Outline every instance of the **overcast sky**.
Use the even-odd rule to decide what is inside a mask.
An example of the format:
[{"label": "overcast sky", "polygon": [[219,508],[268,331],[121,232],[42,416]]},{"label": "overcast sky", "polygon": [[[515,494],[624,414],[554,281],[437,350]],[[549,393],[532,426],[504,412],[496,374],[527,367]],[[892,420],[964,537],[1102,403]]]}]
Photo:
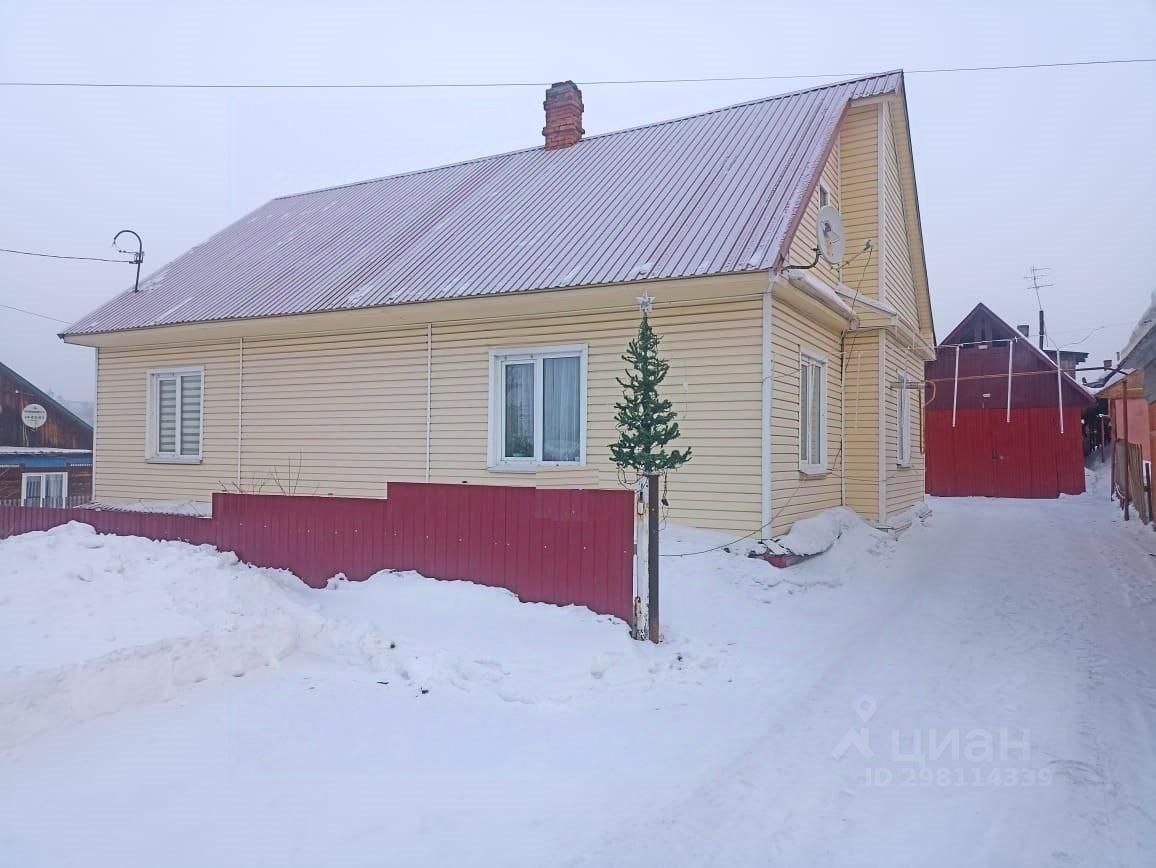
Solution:
[{"label": "overcast sky", "polygon": [[[1156,55],[1156,6],[1149,0],[1089,2],[862,3],[609,2],[605,3],[271,2],[0,2],[0,79],[25,81],[288,82],[548,81],[812,73],[856,74],[898,68],[987,65]],[[0,89],[0,247],[108,257],[115,230],[130,226],[145,238],[147,274],[275,195],[445,163],[541,143],[541,88],[281,92]],[[1097,362],[1119,350],[1156,286],[1151,263],[1156,223],[1156,65],[908,76],[907,88],[934,312],[940,339],[981,299],[1013,323],[1036,322],[1036,300],[1023,278],[1032,263],[1052,268],[1044,298],[1050,331],[1065,345],[1103,326],[1077,346]],[[132,283],[130,266],[0,255],[0,302],[72,321]],[[587,134],[669,118],[821,82],[797,81],[583,87]],[[90,399],[93,391],[92,350],[64,346],[55,335],[62,325],[0,308],[0,360],[69,399]]]}]

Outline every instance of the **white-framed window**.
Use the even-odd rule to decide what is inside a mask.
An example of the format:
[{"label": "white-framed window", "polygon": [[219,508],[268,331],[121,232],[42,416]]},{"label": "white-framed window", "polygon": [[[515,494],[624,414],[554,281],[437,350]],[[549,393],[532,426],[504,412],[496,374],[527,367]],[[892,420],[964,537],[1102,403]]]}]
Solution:
[{"label": "white-framed window", "polygon": [[40,473],[22,473],[21,506],[50,507],[63,507],[67,505],[68,484],[68,472],[44,472]]},{"label": "white-framed window", "polygon": [[803,351],[800,355],[799,384],[799,442],[800,470],[805,473],[825,473],[827,469],[826,442],[827,438],[826,385],[827,360],[820,354]]},{"label": "white-framed window", "polygon": [[148,371],[148,398],[146,458],[151,461],[181,463],[196,463],[202,459],[204,372],[202,367],[192,367]]},{"label": "white-framed window", "polygon": [[818,196],[819,206],[822,207],[826,206],[831,203],[828,189],[823,184],[819,184],[818,189]]},{"label": "white-framed window", "polygon": [[906,373],[900,373],[897,415],[898,433],[897,463],[901,466],[909,466],[911,462],[912,442],[912,422],[911,391],[908,387],[909,379]]},{"label": "white-framed window", "polygon": [[586,462],[586,413],[587,349],[585,345],[511,350],[491,351],[489,426],[490,430],[488,464],[492,466],[517,469],[541,465],[580,465]]}]

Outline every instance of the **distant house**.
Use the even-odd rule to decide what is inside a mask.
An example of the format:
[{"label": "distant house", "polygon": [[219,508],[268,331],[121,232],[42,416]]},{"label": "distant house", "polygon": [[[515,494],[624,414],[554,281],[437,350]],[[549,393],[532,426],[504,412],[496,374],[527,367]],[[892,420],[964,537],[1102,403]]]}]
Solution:
[{"label": "distant house", "polygon": [[1113,435],[1112,466],[1114,491],[1121,502],[1135,507],[1142,520],[1151,520],[1153,508],[1152,456],[1156,453],[1156,292],[1151,304],[1138,323],[1121,355],[1121,360],[1114,373],[1099,390],[1098,395],[1108,403]]},{"label": "distant house", "polygon": [[93,428],[60,402],[4,364],[0,363],[0,504],[51,505],[55,506],[87,502],[91,497]]},{"label": "distant house", "polygon": [[937,348],[937,358],[926,365],[927,493],[940,496],[982,496],[1040,498],[1084,492],[1084,463],[1083,412],[1095,403],[1094,397],[1021,332],[1013,328],[983,304],[977,304]]},{"label": "distant house", "polygon": [[[67,329],[64,341],[97,348],[96,498],[103,503],[176,500],[207,503],[216,489],[304,493],[384,497],[391,481],[613,488],[621,483],[609,456],[624,348],[638,326],[640,294],[656,297],[653,318],[671,371],[665,386],[695,460],[670,478],[670,519],[704,527],[770,535],[819,510],[846,503],[874,522],[886,523],[924,497],[917,386],[934,340],[902,73],[888,72],[585,139],[582,93],[569,81],[546,91],[544,145],[443,167],[279,198],[259,208]],[[816,255],[823,206],[840,209],[846,228],[846,255],[832,264]],[[825,221],[822,242],[830,252],[834,223]]]}]

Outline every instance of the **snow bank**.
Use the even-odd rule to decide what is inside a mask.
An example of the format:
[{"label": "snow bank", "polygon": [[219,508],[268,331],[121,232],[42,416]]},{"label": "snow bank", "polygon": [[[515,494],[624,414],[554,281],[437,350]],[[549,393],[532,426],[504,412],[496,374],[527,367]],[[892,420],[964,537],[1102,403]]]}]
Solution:
[{"label": "snow bank", "polygon": [[747,665],[735,651],[739,639],[758,640],[765,629],[765,615],[750,603],[768,603],[810,588],[835,587],[849,579],[862,553],[890,541],[845,510],[836,510],[798,524],[784,540],[796,551],[817,552],[840,540],[826,556],[783,572],[746,556],[747,547],[720,549],[728,535],[670,526],[663,533],[664,645],[633,642],[623,621],[582,608],[522,603],[509,591],[469,583],[431,580],[414,573],[381,572],[362,583],[336,577],[323,590],[310,589],[289,572],[251,567],[210,547],[100,534],[80,523],[0,541],[0,747],[98,716],[168,699],[196,683],[237,677],[296,658],[318,657],[370,673],[377,684],[416,696],[446,690],[482,701],[562,707],[618,690],[635,694],[662,686],[727,681]]},{"label": "snow bank", "polygon": [[73,522],[46,532],[34,532],[0,542],[0,747],[60,726],[135,705],[166,699],[180,688],[209,679],[239,675],[285,658],[296,646],[299,621],[309,610],[292,604],[273,572],[239,564],[234,554],[178,543],[159,543],[139,538],[96,534],[90,526]]},{"label": "snow bank", "polygon": [[441,582],[410,573],[380,573],[364,583],[333,579],[326,590],[310,589],[288,572],[251,567],[210,547],[101,534],[76,522],[45,532],[30,533],[0,542],[0,748],[76,722],[139,705],[165,700],[193,684],[238,676],[277,664],[294,654],[315,655],[370,670],[378,682],[420,695],[436,689],[452,689],[512,702],[564,704],[592,691],[680,676],[694,665],[685,652],[633,642],[623,622],[582,608],[521,604],[511,592],[463,582]]}]

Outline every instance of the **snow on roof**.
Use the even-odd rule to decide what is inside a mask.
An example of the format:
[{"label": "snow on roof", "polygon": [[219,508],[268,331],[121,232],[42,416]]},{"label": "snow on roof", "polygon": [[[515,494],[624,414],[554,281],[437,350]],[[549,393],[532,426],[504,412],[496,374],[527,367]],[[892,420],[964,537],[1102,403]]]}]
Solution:
[{"label": "snow on roof", "polygon": [[849,101],[901,92],[902,72],[891,72],[772,97],[670,121],[590,137],[571,147],[548,151],[538,147],[410,173],[275,199],[192,249],[143,283],[141,292],[126,291],[67,329],[66,336],[186,323],[331,311],[515,292],[762,270],[774,268],[806,203]]}]

